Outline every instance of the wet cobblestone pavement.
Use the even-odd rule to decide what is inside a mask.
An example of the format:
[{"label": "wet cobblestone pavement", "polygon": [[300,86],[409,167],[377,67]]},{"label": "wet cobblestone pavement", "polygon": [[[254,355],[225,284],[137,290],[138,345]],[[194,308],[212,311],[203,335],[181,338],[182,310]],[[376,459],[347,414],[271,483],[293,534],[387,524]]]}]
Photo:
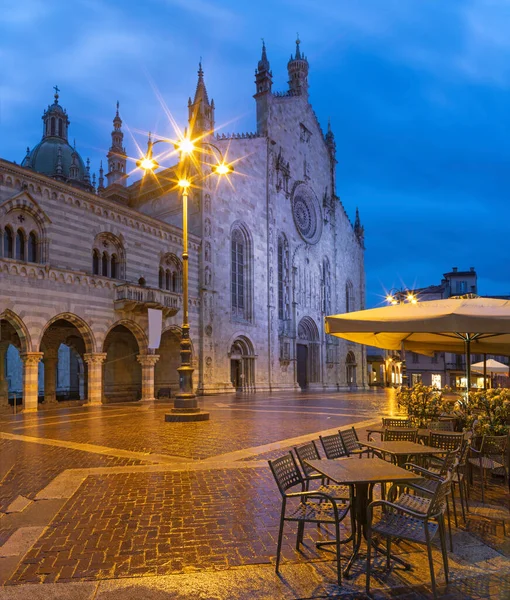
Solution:
[{"label": "wet cobblestone pavement", "polygon": [[[295,551],[295,527],[286,525],[283,549],[282,577],[275,577],[274,566],[281,500],[266,461],[279,455],[296,445],[354,423],[363,439],[366,435],[364,428],[384,415],[396,414],[392,395],[382,392],[328,394],[288,394],[206,398],[202,404],[212,413],[210,422],[194,424],[164,423],[165,406],[115,405],[95,409],[76,407],[40,411],[37,415],[0,415],[0,584],[0,600],[40,598],[112,599],[123,598],[296,598],[363,597],[365,561],[358,561],[341,589],[335,583],[333,554],[316,549],[315,542],[328,534],[326,530],[308,526],[302,551]],[[451,585],[441,589],[441,598],[510,598],[510,537],[504,538],[501,524],[470,516],[465,526],[462,520],[454,531],[454,552],[450,554]],[[375,598],[429,598],[431,593],[425,547],[403,543],[395,549],[414,565],[411,571],[395,569],[385,574],[383,557],[378,554],[373,585]],[[493,480],[488,491],[488,502],[508,507],[510,496],[498,478]],[[438,547],[433,552],[438,582],[444,582]],[[475,478],[471,496],[477,500],[480,488]],[[21,499],[22,509],[3,514]],[[343,550],[344,557],[350,553],[350,543]]]}]

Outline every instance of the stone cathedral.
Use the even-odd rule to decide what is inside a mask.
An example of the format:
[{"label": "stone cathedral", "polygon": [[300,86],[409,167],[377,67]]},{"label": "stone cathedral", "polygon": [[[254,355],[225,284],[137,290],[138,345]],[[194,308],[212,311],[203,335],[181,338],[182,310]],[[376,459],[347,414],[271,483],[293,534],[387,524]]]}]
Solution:
[{"label": "stone cathedral", "polygon": [[[24,411],[36,411],[38,403],[80,398],[90,404],[171,397],[178,389],[179,346],[182,317],[182,203],[175,185],[179,164],[160,169],[155,177],[141,177],[130,183],[119,106],[114,117],[110,148],[97,179],[69,139],[70,120],[55,87],[54,101],[43,113],[42,139],[28,151],[21,164],[0,159],[0,405],[22,396]],[[272,74],[264,44],[255,76],[256,132],[230,135],[215,133],[214,100],[209,100],[201,64],[194,98],[188,100],[190,131],[236,165],[230,181],[205,176],[202,185],[191,191],[189,210],[189,311],[193,349],[194,385],[198,394],[287,390],[340,390],[365,385],[365,356],[361,347],[324,334],[324,316],[364,308],[364,239],[358,213],[352,224],[335,192],[336,148],[331,127],[324,134],[307,96],[309,64],[298,43],[288,63],[289,88],[281,93],[272,90]],[[148,349],[148,307],[162,310],[163,330],[159,350]]]}]

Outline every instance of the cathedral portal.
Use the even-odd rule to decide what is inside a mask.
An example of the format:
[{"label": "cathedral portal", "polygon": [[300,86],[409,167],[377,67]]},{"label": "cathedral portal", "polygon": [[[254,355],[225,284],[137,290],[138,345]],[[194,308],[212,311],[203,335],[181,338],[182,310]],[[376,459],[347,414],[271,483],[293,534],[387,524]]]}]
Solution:
[{"label": "cathedral portal", "polygon": [[316,323],[309,317],[305,317],[299,322],[298,329],[298,338],[296,351],[297,357],[297,371],[296,376],[297,382],[301,389],[306,389],[312,384],[320,382],[320,346],[319,333]]}]

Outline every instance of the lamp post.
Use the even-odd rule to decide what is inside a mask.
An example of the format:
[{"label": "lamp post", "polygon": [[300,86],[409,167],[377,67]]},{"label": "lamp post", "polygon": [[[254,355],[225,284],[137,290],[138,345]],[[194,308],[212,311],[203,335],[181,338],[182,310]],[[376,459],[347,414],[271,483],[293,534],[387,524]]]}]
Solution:
[{"label": "lamp post", "polygon": [[144,157],[137,162],[137,166],[148,172],[154,172],[159,166],[157,162],[153,157],[153,146],[158,143],[172,143],[181,156],[181,167],[177,186],[181,189],[183,214],[182,222],[183,226],[183,246],[182,250],[183,272],[183,317],[180,347],[181,366],[177,369],[179,373],[179,393],[175,395],[174,406],[169,414],[165,414],[165,421],[175,422],[190,421],[201,421],[209,419],[209,413],[200,410],[193,388],[193,368],[191,364],[191,341],[190,336],[188,286],[189,288],[188,251],[188,193],[192,183],[200,181],[204,177],[199,160],[193,160],[196,167],[197,175],[193,177],[190,167],[190,161],[201,148],[207,146],[213,148],[218,154],[220,159],[212,168],[212,172],[220,176],[228,175],[234,171],[233,167],[225,162],[222,152],[216,145],[201,140],[199,149],[187,135],[177,143],[171,140],[162,138],[153,141],[149,133],[147,152]]},{"label": "lamp post", "polygon": [[[409,290],[392,288],[386,295],[386,301],[390,304],[394,305],[407,303],[416,304],[418,301],[416,294]],[[408,386],[408,381],[405,351],[404,342],[402,342],[400,351],[401,361],[401,384],[404,386]]]}]

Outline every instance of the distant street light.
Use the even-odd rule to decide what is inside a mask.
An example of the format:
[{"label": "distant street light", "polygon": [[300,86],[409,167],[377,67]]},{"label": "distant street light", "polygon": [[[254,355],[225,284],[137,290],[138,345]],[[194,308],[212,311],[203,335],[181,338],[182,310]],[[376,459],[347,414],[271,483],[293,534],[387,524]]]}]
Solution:
[{"label": "distant street light", "polygon": [[[389,304],[394,305],[409,303],[414,304],[418,303],[418,298],[416,294],[410,290],[393,288],[386,294],[386,300]],[[408,381],[404,343],[402,343],[400,352],[401,360],[401,384],[407,386],[408,386]]]}]

